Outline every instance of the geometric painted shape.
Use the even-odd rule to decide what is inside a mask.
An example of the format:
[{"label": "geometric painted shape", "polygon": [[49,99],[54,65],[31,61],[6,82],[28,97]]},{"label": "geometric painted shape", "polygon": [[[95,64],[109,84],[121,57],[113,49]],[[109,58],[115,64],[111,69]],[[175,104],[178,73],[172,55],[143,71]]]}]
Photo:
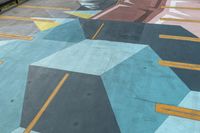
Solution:
[{"label": "geometric painted shape", "polygon": [[[197,38],[195,35],[180,26],[165,25],[151,24],[140,23],[122,22],[118,21],[96,20],[88,20],[80,19],[80,22],[84,31],[86,38],[90,39],[96,32],[100,24],[104,22],[104,26],[96,39],[100,40],[104,40],[121,42],[141,44],[147,44],[159,55],[162,60],[167,60],[177,62],[184,62],[192,64],[200,64],[200,43],[192,41],[169,39],[165,39],[159,38],[159,35],[163,35],[178,36],[192,38]],[[184,83],[192,90],[198,91],[200,87],[200,72],[198,71],[188,70],[175,68],[171,68]]]},{"label": "geometric painted shape", "polygon": [[173,116],[169,116],[162,124],[155,132],[156,133],[199,133],[200,129],[200,122],[198,121],[187,119],[182,118]]},{"label": "geometric painted shape", "polygon": [[178,105],[189,91],[188,87],[181,81],[171,69],[164,67],[160,66],[157,61],[161,59],[159,57],[150,47],[146,47],[138,53],[133,55],[127,59],[103,74],[101,76],[110,101],[111,105],[116,117],[119,126],[122,133],[141,133],[153,133],[162,123],[168,116],[160,114],[155,111],[155,107],[156,103],[162,103],[169,104]]},{"label": "geometric painted shape", "polygon": [[[157,102],[176,105],[180,103],[185,96],[189,91],[189,89],[171,69],[166,67],[163,67],[158,64],[158,60],[160,60],[160,57],[149,47],[147,47],[142,50],[136,54],[130,57],[103,74],[102,77],[105,81],[106,85],[110,88],[121,88],[125,87],[126,88],[133,89],[135,93],[127,93],[131,96],[135,96],[144,100],[148,100],[152,102]],[[115,91],[111,89],[108,89],[108,93],[112,93],[109,91]],[[109,83],[112,81],[117,81],[119,82]]]},{"label": "geometric painted shape", "polygon": [[78,20],[76,19],[73,20],[61,25],[54,28],[44,37],[44,39],[58,41],[62,41],[72,43],[76,43],[81,41],[85,39],[85,37],[82,29]]},{"label": "geometric painted shape", "polygon": [[[154,132],[167,116],[155,112],[155,104],[160,103],[178,105],[185,95],[189,92],[189,88],[179,78],[183,78],[178,74],[176,75],[170,68],[162,67],[158,64],[159,59],[195,63],[199,63],[199,56],[195,57],[194,55],[198,55],[198,43],[189,43],[181,40],[182,45],[178,45],[179,41],[160,40],[158,35],[164,32],[171,34],[174,33],[192,35],[180,27],[142,24],[127,23],[123,23],[120,28],[120,22],[109,22],[109,26],[105,23],[104,28],[100,31],[97,39],[110,40],[110,41],[96,41],[84,40],[86,27],[83,32],[80,23],[74,22],[59,26],[49,32],[45,32],[45,40],[37,40],[28,44],[25,42],[15,42],[14,45],[6,45],[1,47],[1,50],[10,51],[5,57],[5,64],[0,66],[0,78],[8,77],[10,81],[3,79],[0,88],[6,88],[1,90],[0,97],[0,101],[4,101],[1,109],[0,107],[0,125],[2,132],[8,132],[19,126],[22,101],[27,75],[27,71],[29,64],[40,60],[36,66],[31,66],[30,69],[35,68],[40,72],[31,72],[30,81],[27,82],[27,91],[35,91],[27,96],[27,92],[25,100],[29,103],[33,102],[33,107],[29,108],[24,108],[23,117],[30,117],[27,119],[20,120],[29,123],[43,104],[41,101],[45,101],[56,84],[60,73],[62,74],[68,72],[74,77],[70,82],[71,86],[66,82],[67,85],[61,90],[54,102],[50,105],[45,113],[38,123],[35,128],[42,130],[52,130],[50,131],[45,131],[49,133],[54,132],[66,132],[62,127],[66,128],[67,131],[75,133],[78,132],[112,132],[116,133],[120,132],[117,126],[117,124],[123,133],[144,132]],[[86,98],[82,90],[86,90],[88,97],[94,94],[93,98],[81,104]],[[98,109],[100,113],[96,114],[91,111],[88,115],[88,110],[79,112],[82,109],[94,109]],[[94,130],[95,125],[93,125],[95,120],[102,120]],[[70,107],[67,105],[80,105],[72,109],[70,108],[63,109],[63,107]],[[130,43],[112,42],[111,41],[122,41],[121,38]],[[199,77],[189,76],[192,85],[194,79]],[[97,105],[103,100],[104,103],[100,109]],[[153,50],[146,46],[140,43],[148,44],[153,47]],[[94,107],[88,108],[81,107],[86,104]],[[102,113],[102,108],[105,109],[105,105],[108,113]],[[72,42],[81,42],[71,47]],[[75,114],[63,117],[64,113]],[[198,89],[198,84],[194,87],[188,86],[194,89]],[[92,120],[86,115],[94,116]],[[84,19],[81,24],[88,23]],[[44,67],[39,70],[41,68],[36,68],[37,65]],[[64,98],[70,98],[70,103],[65,103],[69,100]],[[50,122],[53,126],[48,126],[47,122]],[[53,114],[58,111],[58,117]],[[115,32],[108,32],[115,28]],[[50,76],[47,74],[56,71]],[[53,56],[48,56],[57,51]],[[57,69],[67,70],[62,72]],[[116,127],[111,129],[107,126]],[[56,126],[57,131],[52,127]],[[138,42],[138,44],[133,44],[133,42]],[[45,74],[45,69],[49,70]],[[89,92],[95,90],[93,94]],[[89,121],[90,125],[85,125]],[[166,44],[168,45],[161,45],[161,43]],[[4,55],[1,51],[0,55]],[[40,65],[44,62],[44,66]],[[173,70],[177,73],[177,69]],[[188,76],[187,72],[183,72]],[[76,98],[84,98],[78,100]],[[90,29],[91,34],[93,29]],[[48,69],[49,68],[57,68],[55,69]],[[105,115],[110,114],[110,117]],[[68,32],[66,28],[70,29]],[[72,90],[73,84],[75,86]],[[13,97],[15,98],[13,103]],[[157,56],[154,51],[158,54]]]},{"label": "geometric painted shape", "polygon": [[[170,35],[183,36],[191,37],[195,38],[196,36],[179,26],[159,25],[150,25],[150,24],[145,26],[145,28],[143,32],[141,43],[146,43],[150,44],[151,48],[164,60],[166,60],[176,62],[183,62],[191,64],[200,64],[200,58],[199,54],[200,48],[200,43],[196,42],[187,41],[181,40],[173,40],[163,39],[159,38],[159,35],[162,34]],[[200,77],[200,72],[198,71],[190,70],[175,68],[171,68],[184,83],[192,90],[196,90],[196,91],[200,90],[200,81],[199,83]],[[148,34],[151,30],[152,34]]]},{"label": "geometric painted shape", "polygon": [[48,29],[56,27],[56,26],[61,25],[57,22],[45,22],[34,20],[34,22],[40,31],[48,30]]},{"label": "geometric painted shape", "polygon": [[179,105],[180,106],[186,108],[188,108],[196,110],[200,110],[200,101],[199,103],[200,99],[200,92],[194,91],[190,91],[181,102]]},{"label": "geometric painted shape", "polygon": [[65,82],[55,97],[39,120],[36,124],[33,130],[44,133],[69,133],[120,133],[115,117],[109,102],[107,95],[100,77],[95,75],[91,75],[60,70],[41,67],[33,66],[29,66],[29,72],[26,91],[24,100],[24,104],[22,114],[21,122],[20,126],[24,128],[27,127],[30,122],[41,108],[58,83],[65,73],[69,73],[69,78]]},{"label": "geometric painted shape", "polygon": [[31,129],[35,128],[34,127],[37,123],[48,107],[49,105],[54,99],[57,94],[60,90],[67,79],[68,79],[69,75],[67,74],[65,74],[61,80],[59,82],[56,87],[45,102],[44,104],[37,114],[34,118],[29,124],[25,130],[24,133],[30,133]]},{"label": "geometric painted shape", "polygon": [[35,40],[31,41],[28,43],[25,41],[14,41],[7,44],[3,46],[1,46],[0,59],[4,61],[4,64],[0,65],[0,80],[1,78],[0,89],[1,87],[0,96],[1,105],[0,112],[0,132],[5,133],[9,133],[11,132],[19,126],[23,104],[23,99],[25,91],[27,77],[29,64],[30,64],[41,59],[50,55],[56,52],[72,45],[72,43],[61,42],[55,41],[38,39],[36,38]]},{"label": "geometric painted shape", "polygon": [[95,15],[99,13],[100,12],[102,11],[100,10],[77,10],[77,12],[82,13],[93,15]]},{"label": "geometric painted shape", "polygon": [[85,40],[70,47],[60,51],[52,55],[32,64],[33,65],[64,70],[82,73],[84,73],[96,75],[100,75],[127,59],[141,50],[147,46],[145,45],[141,45],[125,43],[116,42],[93,40]]},{"label": "geometric painted shape", "polygon": [[[155,133],[199,133],[200,129],[200,121],[193,120],[189,119],[182,118],[174,116],[169,116],[156,131]],[[190,109],[200,110],[200,101],[199,103],[200,97],[200,92],[198,92],[192,91],[188,93],[179,105],[180,106],[186,108],[192,108]]]},{"label": "geometric painted shape", "polygon": [[133,43],[139,43],[139,41],[143,32],[145,25],[146,24],[140,23],[134,23],[126,22],[114,21],[90,20],[80,19],[80,22],[85,33],[86,38],[91,39],[92,37],[96,32],[102,23],[104,23],[104,26],[99,35],[97,38],[97,39],[104,40],[120,42]]},{"label": "geometric painted shape", "polygon": [[90,14],[86,12],[74,11],[66,11],[68,12],[64,12],[66,13],[70,15],[71,15],[81,18],[88,19],[95,15],[96,14]]},{"label": "geometric painted shape", "polygon": [[[95,32],[96,34],[99,28],[100,28],[103,23],[101,21],[97,21],[93,22],[93,20],[89,19],[79,19],[79,21],[81,25],[81,27],[84,32],[84,34],[87,39],[91,39],[95,34]],[[99,34],[103,33],[102,32],[101,30]],[[98,40],[98,37],[96,37],[96,40]],[[102,27],[102,31],[104,28],[105,27]],[[112,40],[107,40],[110,41]],[[106,40],[105,38],[104,40]]]},{"label": "geometric painted shape", "polygon": [[[106,9],[104,10],[93,18],[94,19],[104,20],[119,21],[123,21],[136,22],[134,21],[141,22],[147,22],[149,21],[160,13],[163,9],[160,8],[160,6],[165,5],[166,1],[167,0],[157,1],[147,1],[143,0],[138,3],[137,1],[131,0],[114,0],[114,3]],[[83,5],[87,4],[88,3],[84,0],[79,0],[84,2],[82,3],[83,2],[79,2]],[[91,3],[87,5],[90,6],[94,7],[93,6],[93,3]],[[104,5],[103,0],[101,4],[102,5]],[[148,6],[149,4],[152,8],[150,8]],[[96,4],[99,2],[94,2]],[[144,10],[141,10],[145,8],[145,12]],[[89,7],[87,8],[92,8],[90,7]],[[152,9],[153,8],[154,12]],[[130,13],[131,12],[133,13]]]},{"label": "geometric painted shape", "polygon": [[[25,129],[20,127],[15,130],[10,133],[24,133],[24,131]],[[38,132],[32,131],[29,133],[40,133]]]}]

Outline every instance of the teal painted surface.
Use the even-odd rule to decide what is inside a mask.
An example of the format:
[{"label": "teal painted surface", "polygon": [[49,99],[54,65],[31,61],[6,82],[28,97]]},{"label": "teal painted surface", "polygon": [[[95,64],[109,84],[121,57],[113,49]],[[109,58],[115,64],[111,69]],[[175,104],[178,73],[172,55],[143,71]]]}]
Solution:
[{"label": "teal painted surface", "polygon": [[50,68],[54,68],[58,69],[71,71],[96,75],[100,75],[115,66],[119,64],[134,54],[146,47],[146,45],[141,45],[133,44],[118,42],[105,41],[93,40],[85,40],[71,47],[67,48],[39,61],[32,64],[33,65],[46,67]]},{"label": "teal painted surface", "polygon": [[74,43],[80,42],[80,41],[85,39],[84,31],[82,29],[80,23],[78,19],[74,19],[73,21],[70,21],[66,23],[56,27],[51,30],[44,38],[45,39],[57,41],[71,42]]},{"label": "teal painted surface", "polygon": [[166,116],[160,115],[162,114],[155,113],[154,107],[155,107],[154,103],[153,103],[146,101],[141,100],[133,97],[126,97],[126,100],[125,98],[116,100],[115,103],[118,102],[113,109],[117,121],[120,129],[121,131],[121,133],[154,133],[155,129],[166,119]]},{"label": "teal painted surface", "polygon": [[[156,131],[155,133],[199,133],[200,131],[200,121],[193,120],[177,117],[173,116],[169,116],[163,123]],[[183,107],[193,109],[200,110],[200,92],[191,91],[191,92],[187,94],[187,95],[179,105],[181,107]]]},{"label": "teal painted surface", "polygon": [[33,41],[16,41],[0,47],[0,60],[4,60],[4,64],[0,65],[0,82],[1,80],[0,89],[0,100],[1,104],[0,113],[0,132],[3,133],[9,133],[18,127],[20,122],[22,107],[27,76],[28,68],[29,64],[39,60],[52,54],[67,47],[72,45],[72,43],[61,42],[44,40],[37,39]]},{"label": "teal painted surface", "polygon": [[155,112],[155,103],[162,103],[178,105],[185,96],[189,91],[185,84],[176,76],[172,70],[167,67],[163,67],[158,64],[158,62],[160,59],[150,47],[148,47],[135,54],[117,66],[105,73],[101,76],[106,90],[112,107],[122,133],[151,133],[155,131],[161,124],[166,118],[166,116]]},{"label": "teal painted surface", "polygon": [[[24,133],[24,131],[25,129],[20,127],[18,128],[12,132],[10,133]],[[40,133],[38,132],[32,131],[29,133]]]}]

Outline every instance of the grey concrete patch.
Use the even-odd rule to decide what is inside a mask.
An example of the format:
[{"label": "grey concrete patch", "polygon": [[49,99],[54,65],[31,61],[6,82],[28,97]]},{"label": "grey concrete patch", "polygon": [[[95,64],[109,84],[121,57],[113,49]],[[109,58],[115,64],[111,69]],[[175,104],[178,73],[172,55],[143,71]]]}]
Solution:
[{"label": "grey concrete patch", "polygon": [[25,3],[24,4],[24,5],[28,5],[41,6],[46,6],[61,7],[68,8],[68,7],[72,8],[80,6],[80,3],[79,5],[78,0],[55,0],[57,1],[53,0],[39,0],[41,1],[35,0],[30,0]]},{"label": "grey concrete patch", "polygon": [[[3,13],[1,15],[7,16],[26,17],[53,18],[67,18],[71,16],[65,13],[64,14],[64,10],[43,9],[24,8],[20,8],[16,7]],[[38,29],[33,22],[29,21],[9,20],[2,20],[1,18],[0,23],[0,32],[12,34],[27,35],[25,36],[31,35],[31,36],[36,34],[36,33],[40,31]],[[80,4],[75,0],[76,1],[62,0],[39,0],[41,1],[35,0],[28,0],[28,1],[22,4],[23,5],[38,6],[42,6],[64,8],[70,8],[71,10],[75,10],[79,8],[80,6]],[[0,38],[0,40],[4,40],[6,39]]]},{"label": "grey concrete patch", "polygon": [[16,8],[18,7],[14,8],[13,9],[6,12],[1,15],[12,16],[27,17],[37,17],[52,18],[66,18],[70,15],[68,15],[61,10],[55,10],[39,9],[33,9],[27,8],[29,9],[21,8]]},{"label": "grey concrete patch", "polygon": [[0,31],[2,33],[17,34],[27,36],[31,36],[40,31],[38,29],[35,25],[34,22],[24,21],[8,20],[0,20],[0,26],[1,24]]},{"label": "grey concrete patch", "polygon": [[[15,16],[28,17],[39,17],[56,18],[64,18],[69,17],[69,15],[63,12],[66,10],[59,10],[47,9],[43,9],[25,8],[19,8],[17,7],[10,10],[2,14],[5,15]],[[75,10],[79,8],[80,6],[80,4],[79,3],[75,1],[61,0],[56,1],[54,0],[39,0],[41,1],[34,0],[30,0],[26,2],[21,5],[39,6],[51,7],[66,8],[70,8],[70,10]]]}]

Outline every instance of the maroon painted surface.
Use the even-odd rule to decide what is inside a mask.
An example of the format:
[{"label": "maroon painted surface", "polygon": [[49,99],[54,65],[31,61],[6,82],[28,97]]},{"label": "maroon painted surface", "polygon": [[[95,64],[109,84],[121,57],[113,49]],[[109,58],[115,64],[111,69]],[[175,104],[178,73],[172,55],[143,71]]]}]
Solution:
[{"label": "maroon painted surface", "polygon": [[159,8],[163,5],[163,7],[166,3],[166,0],[121,0],[115,5],[105,10],[93,17],[93,19],[113,20],[127,21],[147,22],[149,21],[163,10],[163,9]]}]

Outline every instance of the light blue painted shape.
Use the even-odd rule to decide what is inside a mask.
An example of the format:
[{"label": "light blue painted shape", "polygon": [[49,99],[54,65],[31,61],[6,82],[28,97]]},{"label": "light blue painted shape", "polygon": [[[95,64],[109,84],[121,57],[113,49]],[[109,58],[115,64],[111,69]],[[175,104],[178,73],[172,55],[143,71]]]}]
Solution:
[{"label": "light blue painted shape", "polygon": [[122,62],[134,54],[146,47],[146,45],[140,45],[127,43],[117,42],[106,41],[94,40],[85,40],[71,47],[67,48],[52,55],[39,61],[32,64],[33,65],[59,69],[64,70],[76,72],[89,74],[96,75],[100,75],[118,64]]},{"label": "light blue painted shape", "polygon": [[179,106],[192,109],[199,110],[200,110],[200,92],[192,91],[187,94],[187,95],[179,105]]},{"label": "light blue painted shape", "polygon": [[[193,120],[177,117],[173,116],[169,116],[158,129],[157,129],[155,133],[200,133],[200,121]],[[191,92],[187,94],[187,95],[179,105],[181,107],[183,107],[193,109],[200,110],[200,92],[191,91]]]},{"label": "light blue painted shape", "polygon": [[74,20],[61,25],[54,28],[44,37],[44,39],[58,41],[62,41],[66,42],[77,43],[85,39],[84,31],[82,29],[80,23],[78,19],[74,19]]},{"label": "light blue painted shape", "polygon": [[4,64],[0,65],[0,105],[1,105],[0,112],[0,133],[9,133],[18,127],[19,127],[21,117],[23,102],[24,95],[29,64],[30,64],[48,56],[56,52],[72,45],[74,44],[70,43],[45,40],[37,39],[33,41],[16,41],[0,47],[0,57],[3,61],[4,59]]},{"label": "light blue painted shape", "polygon": [[0,41],[0,47],[10,43],[16,41],[14,40],[3,40],[5,41]]},{"label": "light blue painted shape", "polygon": [[[26,41],[13,40],[13,41],[6,43],[6,45],[1,46],[0,49],[1,53],[0,51],[0,58],[4,58],[8,56],[10,52],[14,51],[19,45],[17,44],[25,43]],[[15,45],[12,45],[13,44]]]},{"label": "light blue painted shape", "polygon": [[85,14],[94,15],[95,15],[101,12],[101,10],[79,10],[75,11],[65,11],[65,13],[72,13],[76,12]]},{"label": "light blue painted shape", "polygon": [[148,47],[133,55],[129,58],[113,68],[106,72],[101,76],[111,104],[113,110],[122,133],[153,133],[161,124],[165,120],[167,116],[155,112],[155,104],[158,103],[174,104],[175,105],[179,104],[181,101],[189,91],[187,87],[176,75],[172,70],[166,67],[162,67],[157,63],[160,59],[156,53],[149,47]]},{"label": "light blue painted shape", "polygon": [[[24,131],[25,129],[20,127],[15,130],[10,133],[24,133]],[[40,133],[38,132],[32,131],[29,133]]]}]

